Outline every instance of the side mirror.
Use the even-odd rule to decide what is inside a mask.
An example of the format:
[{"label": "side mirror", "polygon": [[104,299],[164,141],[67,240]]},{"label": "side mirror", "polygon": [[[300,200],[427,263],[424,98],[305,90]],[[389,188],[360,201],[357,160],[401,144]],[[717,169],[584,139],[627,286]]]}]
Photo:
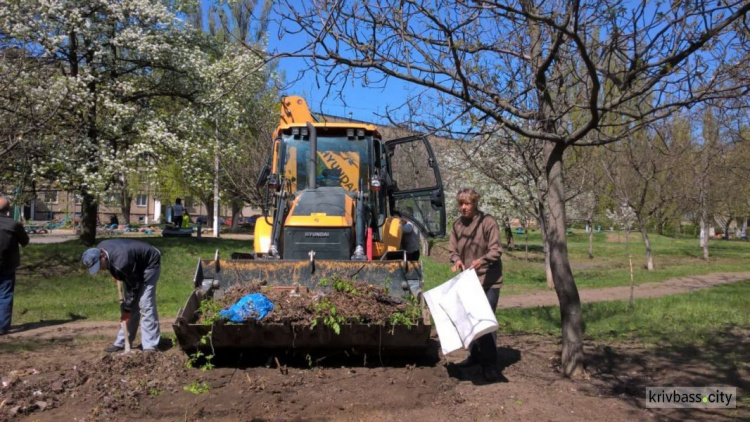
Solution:
[{"label": "side mirror", "polygon": [[259,174],[256,183],[256,187],[260,188],[261,187],[265,185],[267,181],[270,174],[271,170],[270,166],[268,164],[264,165]]},{"label": "side mirror", "polygon": [[442,192],[440,190],[436,190],[431,192],[430,197],[430,201],[433,208],[434,209],[441,209],[443,206]]}]

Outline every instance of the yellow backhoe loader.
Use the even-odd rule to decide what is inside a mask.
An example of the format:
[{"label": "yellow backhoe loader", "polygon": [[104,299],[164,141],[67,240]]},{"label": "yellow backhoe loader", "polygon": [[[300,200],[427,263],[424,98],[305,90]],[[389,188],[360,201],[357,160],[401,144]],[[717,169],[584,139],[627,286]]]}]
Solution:
[{"label": "yellow backhoe loader", "polygon": [[174,329],[181,347],[188,352],[206,347],[201,341],[211,328],[196,322],[195,316],[203,299],[221,294],[230,287],[260,280],[270,288],[304,288],[324,292],[331,287],[321,282],[334,277],[354,279],[380,286],[395,300],[417,300],[424,315],[416,325],[379,325],[351,323],[338,328],[336,334],[325,323],[303,329],[287,324],[252,322],[213,326],[211,346],[215,349],[335,349],[376,350],[380,353],[418,352],[427,348],[430,332],[429,315],[421,295],[424,280],[421,262],[408,260],[400,246],[403,217],[414,224],[425,246],[427,237],[443,236],[445,232],[444,196],[439,170],[431,146],[425,137],[419,136],[383,141],[376,125],[356,123],[332,123],[315,119],[303,98],[292,96],[282,98],[279,124],[272,139],[270,159],[258,176],[258,186],[267,188],[263,215],[255,221],[253,252],[235,252],[228,261],[217,256],[210,260],[200,260],[193,281],[195,289],[178,315]]}]

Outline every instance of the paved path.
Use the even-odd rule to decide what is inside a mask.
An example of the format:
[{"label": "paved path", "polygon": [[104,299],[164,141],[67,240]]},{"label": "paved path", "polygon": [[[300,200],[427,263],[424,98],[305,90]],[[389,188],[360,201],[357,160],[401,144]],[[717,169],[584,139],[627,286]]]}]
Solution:
[{"label": "paved path", "polygon": [[[669,279],[663,282],[645,283],[634,287],[634,295],[635,299],[658,297],[662,296],[689,292],[750,279],[750,272],[742,272],[740,273],[716,273]],[[520,295],[501,296],[500,309],[537,307],[558,305],[558,299],[555,291],[543,291]],[[626,286],[591,289],[580,289],[579,294],[583,303],[620,300],[628,300],[630,296],[630,287]]]}]

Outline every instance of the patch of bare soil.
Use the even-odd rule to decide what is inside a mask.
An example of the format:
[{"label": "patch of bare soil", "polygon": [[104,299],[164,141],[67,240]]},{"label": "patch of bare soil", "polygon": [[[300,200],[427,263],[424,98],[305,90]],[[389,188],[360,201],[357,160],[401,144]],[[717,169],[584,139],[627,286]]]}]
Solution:
[{"label": "patch of bare soil", "polygon": [[[209,371],[185,367],[186,356],[176,348],[155,354],[136,353],[108,355],[101,351],[108,341],[81,338],[75,341],[37,340],[34,351],[0,352],[0,420],[56,421],[141,420],[164,421],[227,421],[260,419],[277,420],[303,419],[310,420],[592,420],[625,421],[650,418],[669,420],[699,419],[726,420],[750,418],[747,408],[720,410],[652,410],[644,408],[645,387],[661,385],[728,385],[738,387],[739,397],[745,397],[749,389],[750,332],[738,330],[718,335],[698,352],[692,348],[649,348],[636,342],[611,345],[588,343],[588,377],[575,380],[562,379],[558,369],[559,343],[553,338],[530,336],[499,337],[499,364],[509,383],[485,384],[477,367],[462,368],[455,364],[466,356],[460,353],[435,360],[393,361],[370,359],[370,363],[326,360],[324,366],[300,364],[278,355],[282,367],[257,365],[220,367]],[[0,338],[0,350],[5,350],[18,339]]]}]

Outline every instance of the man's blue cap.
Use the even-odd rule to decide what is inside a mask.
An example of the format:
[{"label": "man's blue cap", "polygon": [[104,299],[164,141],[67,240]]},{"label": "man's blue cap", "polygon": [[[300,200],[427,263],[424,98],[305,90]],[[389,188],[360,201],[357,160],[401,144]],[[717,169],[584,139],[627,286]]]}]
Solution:
[{"label": "man's blue cap", "polygon": [[95,275],[99,271],[100,267],[100,249],[96,248],[90,248],[83,253],[82,257],[82,261],[84,265],[88,268],[91,275]]}]

